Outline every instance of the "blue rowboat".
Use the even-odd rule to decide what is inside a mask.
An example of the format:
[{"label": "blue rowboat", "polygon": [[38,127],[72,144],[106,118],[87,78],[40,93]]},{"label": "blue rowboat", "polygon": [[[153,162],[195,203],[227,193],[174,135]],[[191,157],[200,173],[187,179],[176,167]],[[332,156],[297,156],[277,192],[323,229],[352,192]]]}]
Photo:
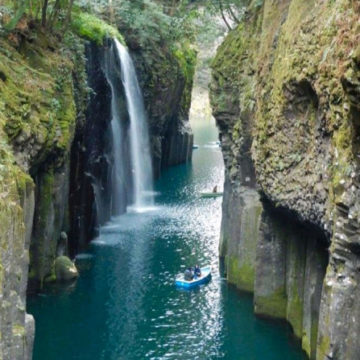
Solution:
[{"label": "blue rowboat", "polygon": [[203,284],[207,283],[211,278],[211,268],[212,267],[209,266],[201,268],[201,276],[188,281],[184,279],[184,274],[180,274],[176,279],[175,282],[176,286],[181,287],[187,289],[191,289]]}]

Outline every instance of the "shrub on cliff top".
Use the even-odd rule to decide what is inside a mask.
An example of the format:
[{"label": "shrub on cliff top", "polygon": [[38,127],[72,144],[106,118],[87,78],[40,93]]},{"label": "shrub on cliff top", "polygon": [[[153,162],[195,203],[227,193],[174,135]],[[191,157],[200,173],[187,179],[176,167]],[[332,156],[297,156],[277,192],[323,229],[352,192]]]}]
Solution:
[{"label": "shrub on cliff top", "polygon": [[186,44],[184,44],[181,48],[173,50],[173,54],[176,58],[182,71],[186,81],[192,82],[192,79],[194,74],[196,62],[197,53],[196,52],[192,47]]},{"label": "shrub on cliff top", "polygon": [[80,36],[92,41],[96,42],[98,45],[102,45],[105,38],[110,37],[117,38],[121,43],[125,44],[123,37],[121,35],[116,28],[108,24],[99,18],[94,15],[88,13],[82,12],[77,12],[73,14],[72,23],[72,27],[75,32]]}]

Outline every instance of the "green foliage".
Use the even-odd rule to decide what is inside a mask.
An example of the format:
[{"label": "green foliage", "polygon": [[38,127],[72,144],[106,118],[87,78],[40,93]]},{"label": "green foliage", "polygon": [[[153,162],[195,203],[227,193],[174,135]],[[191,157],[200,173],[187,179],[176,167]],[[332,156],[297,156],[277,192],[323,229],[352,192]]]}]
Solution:
[{"label": "green foliage", "polygon": [[[4,26],[5,30],[10,31],[14,29],[24,14],[26,10],[26,4],[24,1],[20,6],[15,12],[10,21]],[[11,14],[10,9],[11,8],[6,8],[8,9],[8,13]]]},{"label": "green foliage", "polygon": [[79,36],[95,42],[100,45],[103,44],[104,37],[112,37],[117,38],[120,42],[125,43],[123,38],[116,28],[108,24],[94,15],[88,13],[80,12],[76,12],[72,18],[72,28]]},{"label": "green foliage", "polygon": [[179,6],[175,6],[171,14],[165,11],[165,7],[158,2],[151,0],[113,0],[109,6],[109,0],[95,0],[90,3],[86,1],[80,0],[77,3],[82,10],[93,13],[108,19],[110,23],[117,24],[121,32],[126,34],[138,43],[142,47],[151,46],[154,42],[163,44],[164,45],[175,44],[179,42],[194,40],[195,36],[195,20],[197,16],[197,9],[186,8],[182,6],[182,1]]},{"label": "green foliage", "polygon": [[186,109],[190,108],[191,101],[191,97],[193,82],[193,77],[194,77],[197,53],[188,43],[184,43],[181,48],[175,49],[173,50],[173,54],[177,60],[181,71],[185,80],[185,90],[182,97],[181,101],[182,105],[182,108]]},{"label": "green foliage", "polygon": [[2,15],[0,18],[4,30],[8,32],[13,31],[24,16],[29,20],[36,22],[40,22],[43,28],[50,30],[56,29],[61,30],[66,30],[67,26],[70,21],[72,8],[75,0],[31,0],[33,1],[25,0],[7,0],[0,6],[0,10]]},{"label": "green foliage", "polygon": [[209,11],[205,8],[200,8],[198,12],[199,16],[197,20],[197,43],[211,46],[215,40],[222,36],[226,31],[225,24],[219,22],[214,24],[217,15]]},{"label": "green foliage", "polygon": [[151,40],[157,42],[165,39],[166,37],[171,36],[172,31],[171,26],[171,18],[163,13],[162,9],[155,3],[148,0],[142,1],[122,1],[115,10],[116,18],[119,23],[121,28],[128,29],[135,33],[138,38],[141,45],[145,45],[147,41]]},{"label": "green foliage", "polygon": [[[209,1],[202,1],[200,2],[205,9],[209,13],[213,16],[216,15],[220,15],[229,30],[233,28],[242,21],[246,12],[246,8],[251,4],[251,0],[211,0]],[[263,2],[263,0],[255,0],[256,3]]]},{"label": "green foliage", "polygon": [[254,7],[258,7],[258,8],[262,6],[264,4],[264,0],[256,0],[254,3]]},{"label": "green foliage", "polygon": [[196,51],[193,49],[188,45],[184,45],[181,49],[177,49],[173,51],[173,54],[176,58],[177,59],[186,81],[192,81],[193,75],[194,75],[196,60]]}]

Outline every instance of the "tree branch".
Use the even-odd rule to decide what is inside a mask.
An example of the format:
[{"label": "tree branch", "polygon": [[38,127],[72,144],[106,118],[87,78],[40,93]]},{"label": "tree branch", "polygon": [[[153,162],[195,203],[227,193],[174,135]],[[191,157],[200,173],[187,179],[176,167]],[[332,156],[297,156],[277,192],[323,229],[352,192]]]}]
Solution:
[{"label": "tree branch", "polygon": [[225,16],[223,7],[222,0],[218,0],[219,7],[223,21],[224,21],[229,31],[233,30],[232,29],[226,18],[226,16]]},{"label": "tree branch", "polygon": [[240,22],[239,18],[236,16],[231,6],[231,4],[228,4],[227,7],[229,13],[233,19],[238,25]]}]

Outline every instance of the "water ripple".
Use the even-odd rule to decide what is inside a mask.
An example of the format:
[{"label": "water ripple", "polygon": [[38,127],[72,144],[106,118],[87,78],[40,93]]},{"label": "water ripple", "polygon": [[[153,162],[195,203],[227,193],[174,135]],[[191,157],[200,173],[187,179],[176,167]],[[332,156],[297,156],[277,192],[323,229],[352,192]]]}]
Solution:
[{"label": "water ripple", "polygon": [[[227,287],[218,270],[218,240],[220,232],[222,199],[200,199],[199,194],[221,184],[223,179],[223,166],[220,150],[201,146],[194,154],[193,163],[168,169],[158,182],[155,208],[145,212],[132,212],[113,219],[101,228],[99,237],[92,241],[89,251],[93,258],[87,259],[87,254],[78,257],[77,261],[81,264],[81,274],[73,290],[60,296],[36,297],[31,306],[36,318],[37,332],[34,360],[76,360],[140,360],[144,359],[169,360],[213,360],[217,359],[240,360],[290,360],[300,359],[288,344],[283,330],[276,329],[282,336],[274,335],[274,326],[256,320],[252,314],[252,299],[239,297]],[[177,289],[174,285],[175,277],[188,266],[197,264],[212,266],[212,282],[191,291]],[[216,131],[212,128],[213,134],[200,145],[216,139]]]}]

